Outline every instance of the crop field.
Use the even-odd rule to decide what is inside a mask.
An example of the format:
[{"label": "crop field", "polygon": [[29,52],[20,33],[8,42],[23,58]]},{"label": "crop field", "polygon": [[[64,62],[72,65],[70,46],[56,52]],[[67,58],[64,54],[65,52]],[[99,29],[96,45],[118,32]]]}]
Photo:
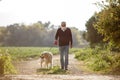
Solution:
[{"label": "crop field", "polygon": [[[0,51],[5,52],[7,49],[8,51],[8,52],[11,56],[13,61],[14,60],[26,60],[30,58],[38,58],[40,56],[41,52],[45,51],[49,51],[53,53],[54,55],[59,54],[59,48],[57,47],[0,47]],[[79,50],[79,48],[72,48],[71,50],[70,48],[70,53],[73,53]]]}]

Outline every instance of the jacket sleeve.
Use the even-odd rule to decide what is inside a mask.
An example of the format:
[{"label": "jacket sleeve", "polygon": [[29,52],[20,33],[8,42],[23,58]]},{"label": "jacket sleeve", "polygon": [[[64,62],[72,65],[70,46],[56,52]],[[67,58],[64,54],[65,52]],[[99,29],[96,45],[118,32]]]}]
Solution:
[{"label": "jacket sleeve", "polygon": [[71,46],[73,44],[72,33],[70,29],[70,40]]},{"label": "jacket sleeve", "polygon": [[58,40],[59,34],[59,29],[58,29],[55,35],[55,40]]}]

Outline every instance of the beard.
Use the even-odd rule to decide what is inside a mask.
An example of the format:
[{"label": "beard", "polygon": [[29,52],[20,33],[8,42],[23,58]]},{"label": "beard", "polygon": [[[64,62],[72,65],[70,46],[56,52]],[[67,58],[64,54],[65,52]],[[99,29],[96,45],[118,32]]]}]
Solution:
[{"label": "beard", "polygon": [[61,28],[64,32],[66,29],[66,27],[61,27]]}]

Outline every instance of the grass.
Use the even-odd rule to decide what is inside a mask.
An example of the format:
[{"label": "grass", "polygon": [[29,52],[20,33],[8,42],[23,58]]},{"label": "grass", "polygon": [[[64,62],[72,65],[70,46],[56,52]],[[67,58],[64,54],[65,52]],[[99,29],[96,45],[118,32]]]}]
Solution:
[{"label": "grass", "polygon": [[48,47],[0,47],[1,51],[2,50],[8,49],[9,54],[11,55],[13,60],[27,60],[29,58],[39,58],[39,57],[41,53],[41,52],[46,51],[50,51],[54,54],[58,54],[58,49],[57,48],[53,48],[51,49]]},{"label": "grass", "polygon": [[53,68],[49,69],[43,68],[37,69],[37,73],[40,74],[68,74],[69,72],[65,70],[59,68],[61,67],[58,66],[53,66]]},{"label": "grass", "polygon": [[11,62],[12,62],[11,57],[7,52],[7,50],[3,51],[5,50],[0,50],[0,75],[11,74],[16,74],[17,72],[15,68]]},{"label": "grass", "polygon": [[[105,74],[103,73],[107,74],[105,73],[112,74],[118,74],[119,76],[120,72],[120,54],[115,52],[111,52],[111,53],[106,50],[104,50],[97,48],[93,49],[89,48],[82,48],[84,49],[76,48],[72,48],[71,50],[70,48],[70,53],[74,53],[75,54],[75,58],[77,58],[79,60],[84,61],[85,65],[87,66],[90,71],[92,71],[99,72]],[[41,52],[45,51],[49,51],[53,53],[54,55],[59,54],[59,50],[58,47],[51,47],[53,48],[47,47],[0,47],[0,51],[5,51],[7,49],[9,54],[10,54],[12,60],[16,61],[19,60],[17,61],[24,60],[29,60],[29,58],[35,59],[39,58],[39,57],[41,53]],[[51,69],[38,69],[37,72],[39,74],[65,74],[70,73],[60,69],[59,66],[55,66]]]},{"label": "grass", "polygon": [[120,66],[120,54],[116,52],[117,53],[108,52],[108,51],[104,49],[105,50],[98,48],[93,49],[89,48],[84,48],[86,49],[82,49],[76,52],[75,53],[75,58],[76,58],[81,61],[84,61],[85,65],[89,68],[89,70],[96,72],[98,72],[104,74],[112,74],[110,73],[117,75],[119,75],[120,73],[120,68],[119,70]]},{"label": "grass", "polygon": [[[29,60],[29,58],[36,59],[34,58],[39,58],[39,57],[41,53],[41,52],[45,51],[49,51],[53,53],[54,55],[59,54],[59,50],[58,47],[0,47],[0,51],[1,49],[2,51],[8,49],[8,52],[11,56],[13,61],[14,60]],[[79,48],[72,48],[71,50],[70,48],[70,53],[73,53],[79,50]]]},{"label": "grass", "polygon": [[[8,66],[11,68],[11,65],[13,67],[12,63],[11,62],[14,61],[26,60],[35,59],[39,58],[39,57],[41,53],[41,52],[45,51],[49,51],[53,53],[54,55],[59,54],[59,51],[57,47],[51,47],[53,48],[47,47],[0,47],[0,51],[2,54],[6,54],[6,49],[7,51],[10,55],[10,57],[11,61],[9,61],[8,60],[6,64],[8,65],[5,66],[9,67]],[[65,71],[60,69],[58,66],[55,66],[51,69],[38,69],[37,72],[40,73],[42,72],[42,74],[64,74],[69,73]],[[79,49],[77,48],[72,48],[74,49],[70,49],[70,53],[73,53],[77,51]],[[10,71],[13,69],[11,69],[8,71],[11,73]],[[5,69],[0,68],[3,70]],[[10,62],[9,65],[8,63],[9,62]],[[8,59],[3,59],[6,60]]]}]

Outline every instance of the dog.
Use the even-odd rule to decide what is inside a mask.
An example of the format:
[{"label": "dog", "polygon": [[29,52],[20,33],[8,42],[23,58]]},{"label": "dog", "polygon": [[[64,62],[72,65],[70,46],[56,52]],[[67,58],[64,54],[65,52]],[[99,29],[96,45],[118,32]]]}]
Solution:
[{"label": "dog", "polygon": [[45,65],[45,67],[50,68],[52,68],[53,64],[53,56],[52,52],[47,51],[43,51],[45,52],[42,52],[40,57],[41,61],[40,59],[41,69],[43,66],[43,62]]}]

